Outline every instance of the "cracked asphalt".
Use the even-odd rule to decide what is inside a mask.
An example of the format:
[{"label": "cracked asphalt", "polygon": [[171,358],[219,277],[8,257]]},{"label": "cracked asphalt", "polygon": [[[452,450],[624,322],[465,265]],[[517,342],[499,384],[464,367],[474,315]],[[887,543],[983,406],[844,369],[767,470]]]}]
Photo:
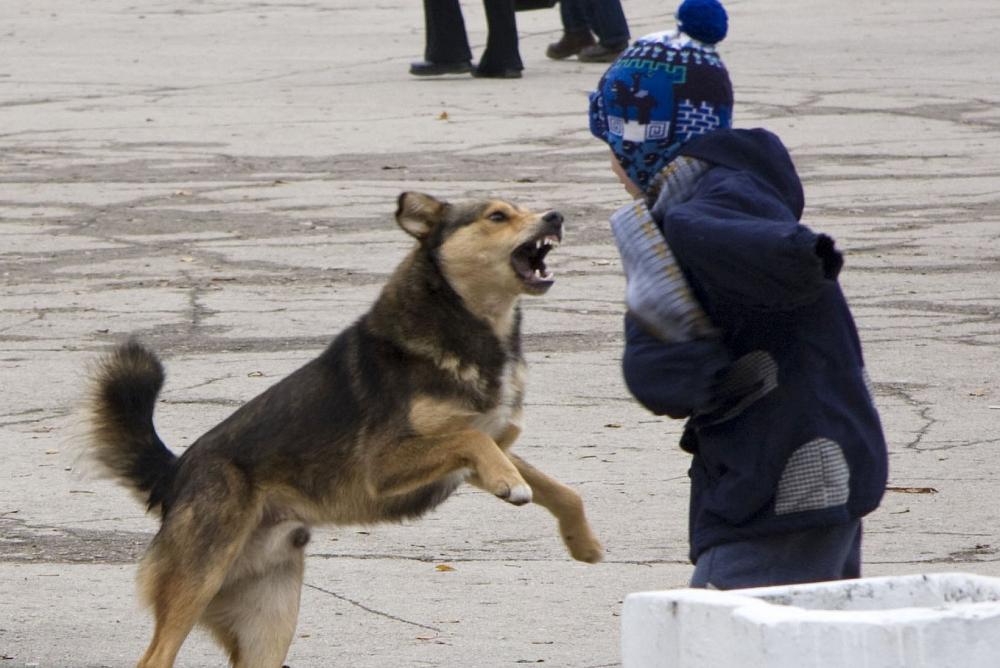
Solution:
[{"label": "cracked asphalt", "polygon": [[[288,662],[296,668],[413,666],[494,667],[534,664],[583,668],[618,666],[619,609],[628,592],[682,586],[686,581],[686,456],[675,446],[681,425],[645,414],[629,399],[619,376],[622,274],[605,220],[626,198],[608,169],[606,153],[587,131],[586,100],[603,67],[544,59],[544,49],[561,31],[555,10],[518,14],[526,76],[522,80],[414,79],[405,70],[423,51],[423,19],[419,3],[332,1],[41,0],[4,6],[0,36],[0,666],[131,666],[149,639],[150,620],[134,598],[135,562],[156,526],[122,489],[87,476],[76,456],[82,430],[78,411],[87,364],[114,342],[134,332],[163,355],[169,374],[156,422],[164,441],[179,452],[233,409],[316,354],[336,332],[363,312],[408,244],[391,220],[398,192],[417,189],[448,198],[506,197],[539,208],[557,207],[568,219],[567,240],[551,258],[559,282],[547,296],[525,303],[525,343],[530,364],[526,428],[517,452],[582,492],[608,558],[596,567],[570,561],[548,516],[538,507],[511,508],[469,488],[417,523],[318,530],[310,546],[302,613]],[[891,449],[890,490],[866,525],[866,575],[959,571],[1000,576],[1000,508],[997,504],[1000,433],[1000,102],[995,42],[1000,6],[978,1],[800,2],[729,0],[730,35],[720,48],[736,86],[738,127],[768,126],[787,142],[806,185],[806,224],[835,236],[847,260],[842,282],[855,313]],[[627,0],[624,6],[635,36],[665,27],[670,20],[662,2]],[[182,666],[222,666],[222,656],[204,635],[195,635],[181,653]],[[477,53],[485,40],[482,6],[469,1],[465,18]]]}]

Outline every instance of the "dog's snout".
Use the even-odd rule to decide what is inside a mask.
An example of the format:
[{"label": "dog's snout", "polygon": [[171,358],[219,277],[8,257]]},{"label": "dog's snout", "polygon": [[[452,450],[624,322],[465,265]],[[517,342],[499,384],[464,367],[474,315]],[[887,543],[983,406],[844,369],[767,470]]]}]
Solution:
[{"label": "dog's snout", "polygon": [[550,224],[558,225],[563,223],[564,219],[561,213],[557,211],[552,210],[545,213],[542,217],[543,222]]}]

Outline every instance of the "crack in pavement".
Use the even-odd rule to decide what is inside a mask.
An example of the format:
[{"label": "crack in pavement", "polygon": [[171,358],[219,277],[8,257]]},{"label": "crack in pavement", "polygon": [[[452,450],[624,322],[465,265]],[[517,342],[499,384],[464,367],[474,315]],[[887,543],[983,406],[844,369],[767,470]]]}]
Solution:
[{"label": "crack in pavement", "polygon": [[366,612],[395,621],[440,633],[442,629],[406,619],[367,606],[355,600],[318,586],[303,582],[303,586],[323,593],[350,604]]}]

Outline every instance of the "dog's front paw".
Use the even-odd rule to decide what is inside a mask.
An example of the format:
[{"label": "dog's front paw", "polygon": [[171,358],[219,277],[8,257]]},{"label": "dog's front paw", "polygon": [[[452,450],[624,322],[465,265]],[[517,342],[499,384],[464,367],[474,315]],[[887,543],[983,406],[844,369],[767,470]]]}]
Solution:
[{"label": "dog's front paw", "polygon": [[571,556],[575,559],[587,563],[593,564],[602,561],[604,556],[604,548],[600,542],[595,540],[581,545],[575,545],[570,548]]},{"label": "dog's front paw", "polygon": [[496,496],[514,505],[520,506],[532,502],[532,490],[525,482],[517,483],[512,486],[502,482],[499,489],[496,493]]},{"label": "dog's front paw", "polygon": [[597,563],[603,560],[604,553],[604,549],[602,544],[593,535],[588,529],[578,533],[563,533],[563,539],[572,557],[576,560],[588,563]]}]

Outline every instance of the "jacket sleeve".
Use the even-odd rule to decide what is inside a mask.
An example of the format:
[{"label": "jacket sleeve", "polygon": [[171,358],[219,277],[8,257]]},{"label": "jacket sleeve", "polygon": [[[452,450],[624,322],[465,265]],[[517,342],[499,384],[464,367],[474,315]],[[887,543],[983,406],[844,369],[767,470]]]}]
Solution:
[{"label": "jacket sleeve", "polygon": [[633,316],[625,315],[625,333],[626,341],[622,364],[624,379],[629,390],[642,405],[656,415],[667,415],[673,418],[684,418],[696,411],[710,410],[718,377],[729,364],[729,356],[724,346],[716,339],[699,339],[673,343],[666,343],[646,332]]},{"label": "jacket sleeve", "polygon": [[695,282],[702,288],[710,301],[720,299],[749,308],[763,310],[789,310],[812,303],[819,297],[830,281],[836,279],[843,262],[830,237],[817,234],[797,222],[748,216],[727,215],[732,210],[712,211],[708,207],[688,206],[670,213],[663,225],[666,239]]}]

